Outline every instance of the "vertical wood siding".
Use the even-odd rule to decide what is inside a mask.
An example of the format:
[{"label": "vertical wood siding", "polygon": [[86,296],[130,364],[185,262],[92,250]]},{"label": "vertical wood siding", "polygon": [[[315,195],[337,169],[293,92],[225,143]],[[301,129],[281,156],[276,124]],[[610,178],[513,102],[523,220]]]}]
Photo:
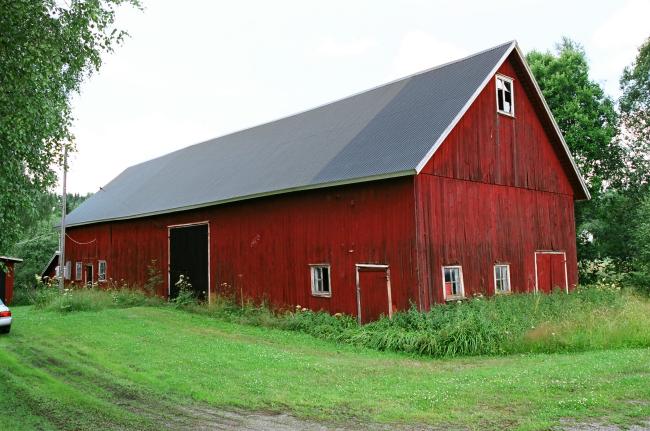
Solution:
[{"label": "vertical wood siding", "polygon": [[467,296],[478,294],[490,295],[494,293],[493,265],[497,263],[510,263],[512,291],[529,293],[535,289],[535,250],[558,250],[566,252],[569,286],[577,284],[576,247],[574,213],[574,185],[570,181],[565,169],[567,165],[558,143],[553,141],[539,117],[540,111],[518,66],[511,58],[503,64],[498,73],[514,78],[515,117],[496,113],[496,82],[492,79],[415,180],[418,241],[418,276],[425,292],[421,302],[422,309],[443,301],[441,265],[463,265],[465,292]]},{"label": "vertical wood siding", "polygon": [[[75,261],[93,264],[96,275],[98,260],[107,260],[107,277],[115,282],[122,280],[141,285],[147,281],[147,265],[155,258],[166,280],[168,255],[167,238],[167,225],[210,221],[210,255],[211,293],[226,293],[269,302],[277,306],[300,306],[356,315],[355,263],[389,264],[392,272],[393,302],[398,309],[408,308],[409,298],[416,298],[415,245],[413,177],[397,179],[295,193],[228,204],[205,209],[154,217],[70,228],[66,244],[67,260],[71,261],[73,270]],[[332,298],[312,297],[309,264],[330,263]],[[166,295],[167,283],[158,292]]]}]

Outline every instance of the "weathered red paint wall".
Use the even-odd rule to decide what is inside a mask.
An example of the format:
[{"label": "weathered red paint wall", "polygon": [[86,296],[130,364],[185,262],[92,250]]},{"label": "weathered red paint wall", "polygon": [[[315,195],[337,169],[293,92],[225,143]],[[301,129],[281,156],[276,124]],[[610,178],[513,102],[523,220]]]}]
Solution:
[{"label": "weathered red paint wall", "polygon": [[[300,305],[313,309],[322,309],[356,315],[355,263],[377,263],[390,265],[392,276],[393,304],[398,308],[408,308],[410,298],[416,298],[415,243],[413,177],[301,192],[234,203],[198,210],[133,220],[69,228],[65,259],[71,261],[73,279],[76,260],[92,264],[97,275],[97,260],[107,260],[107,277],[118,282],[123,279],[131,283],[143,284],[147,278],[147,265],[155,258],[163,275],[167,277],[167,225],[210,221],[210,292],[231,292],[258,299],[266,299],[276,305]],[[331,265],[332,298],[319,298],[311,295],[309,264],[326,262]],[[167,293],[166,283],[159,293]]]},{"label": "weathered red paint wall", "polygon": [[494,293],[493,264],[510,263],[512,290],[520,292],[533,291],[535,283],[534,251],[539,250],[566,250],[569,285],[577,284],[576,246],[574,214],[574,187],[566,173],[566,160],[539,117],[539,111],[516,62],[509,58],[497,72],[514,78],[515,118],[497,113],[495,81],[491,80],[415,180],[417,217],[419,275],[424,294],[420,302],[425,309],[435,302],[442,302],[442,265],[462,264],[466,295]]}]

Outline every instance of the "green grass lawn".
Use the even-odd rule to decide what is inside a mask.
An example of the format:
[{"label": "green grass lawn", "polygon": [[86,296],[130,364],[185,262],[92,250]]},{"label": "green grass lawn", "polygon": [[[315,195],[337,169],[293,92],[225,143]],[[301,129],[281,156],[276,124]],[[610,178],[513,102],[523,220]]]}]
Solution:
[{"label": "green grass lawn", "polygon": [[426,359],[338,345],[300,333],[233,324],[209,317],[161,307],[143,307],[63,314],[36,310],[30,307],[15,307],[12,335],[0,337],[0,400],[4,412],[0,424],[4,429],[138,429],[176,427],[182,411],[200,406],[278,412],[333,423],[356,423],[374,422],[482,429],[547,429],[569,418],[582,422],[632,423],[650,418],[650,349],[625,349],[565,354],[537,354],[440,360]]}]

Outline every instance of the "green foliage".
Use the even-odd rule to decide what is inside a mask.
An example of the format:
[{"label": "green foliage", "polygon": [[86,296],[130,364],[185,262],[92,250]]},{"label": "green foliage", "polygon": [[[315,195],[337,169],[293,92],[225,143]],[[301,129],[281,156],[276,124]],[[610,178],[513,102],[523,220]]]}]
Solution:
[{"label": "green foliage", "polygon": [[[650,334],[638,336],[637,330],[642,327],[650,331],[650,318],[637,313],[630,319],[617,319],[614,326],[610,320],[617,316],[625,316],[629,309],[650,311],[650,303],[633,296],[622,295],[619,291],[600,284],[597,288],[586,288],[567,294],[559,292],[549,295],[511,295],[485,299],[476,299],[462,303],[436,306],[430,312],[422,313],[413,308],[408,311],[396,313],[391,320],[386,318],[363,326],[355,326],[348,320],[328,316],[323,313],[297,313],[287,318],[280,327],[302,331],[320,338],[376,349],[440,357],[475,355],[494,355],[534,351],[570,351],[605,348],[611,345],[624,346],[650,345]],[[592,337],[587,334],[595,328],[600,330],[600,337]],[[541,333],[537,329],[540,326],[557,329]],[[587,320],[593,324],[588,327],[583,325]],[[626,336],[626,330],[635,331]]]},{"label": "green foliage", "polygon": [[584,48],[569,39],[565,38],[557,46],[556,53],[532,51],[526,55],[527,60],[550,108],[580,169],[588,184],[592,194],[596,195],[608,184],[621,182],[624,174],[623,150],[616,139],[618,118],[613,102],[604,92],[600,85],[589,78],[589,67]]},{"label": "green foliage", "polygon": [[178,292],[177,296],[169,301],[178,307],[182,307],[194,304],[196,304],[196,298],[192,289],[192,285],[189,278],[181,274],[178,281],[174,284],[178,288]]},{"label": "green foliage", "polygon": [[157,295],[159,287],[163,285],[164,280],[160,268],[156,259],[152,259],[147,268],[147,273],[148,277],[146,283],[145,281],[144,290],[151,295]]},{"label": "green foliage", "polygon": [[[590,288],[582,288],[568,294],[557,292],[550,295],[523,294],[498,296],[490,299],[478,298],[466,302],[435,306],[431,311],[424,313],[412,308],[408,311],[395,313],[392,319],[384,318],[366,325],[359,325],[352,316],[312,311],[299,306],[293,311],[275,314],[263,305],[246,304],[241,308],[230,300],[221,298],[211,305],[195,305],[184,310],[237,323],[303,332],[322,339],[374,349],[437,357],[448,357],[474,355],[495,355],[536,351],[571,351],[606,348],[610,346],[650,346],[650,317],[644,317],[643,313],[650,313],[650,302],[629,293],[622,292],[618,283],[604,277]],[[593,271],[615,278],[607,262]],[[639,336],[638,328],[645,328],[645,332]]]},{"label": "green foliage", "polygon": [[[633,255],[633,249],[630,247],[636,222],[635,215],[641,195],[628,193],[620,190],[608,190],[598,196],[594,197],[592,201],[579,204],[580,212],[580,219],[577,229],[579,233],[578,240],[579,260],[591,260],[609,257],[617,262],[623,263],[629,261]],[[620,270],[625,270],[621,266]]]},{"label": "green foliage", "polygon": [[582,282],[600,288],[607,288],[613,290],[617,290],[621,288],[625,281],[625,274],[619,271],[619,265],[612,259],[607,257],[603,259],[585,260],[579,262],[579,268],[580,278]]},{"label": "green foliage", "polygon": [[623,138],[629,150],[629,161],[628,166],[631,186],[646,185],[650,182],[650,51],[650,37],[639,48],[638,54],[633,64],[625,68],[620,81],[620,86],[622,94],[619,100],[623,130]]},{"label": "green foliage", "polygon": [[164,302],[156,297],[149,296],[140,290],[126,287],[107,289],[92,288],[66,289],[62,292],[55,287],[46,287],[37,289],[37,293],[34,302],[36,308],[48,311],[54,311],[64,313],[87,311],[98,311],[106,309],[119,308],[127,308],[141,306],[155,306],[160,305]]},{"label": "green foliage", "polygon": [[124,39],[125,33],[114,28],[115,9],[124,2],[138,6],[138,0],[73,0],[66,2],[51,0],[16,1],[2,0],[0,4],[0,65],[0,161],[0,250],[7,250],[18,239],[24,213],[32,214],[37,210],[36,197],[54,184],[56,177],[53,166],[62,164],[64,149],[73,150],[73,137],[71,131],[72,117],[70,99],[87,76],[101,67],[101,54],[109,52]]},{"label": "green foliage", "polygon": [[640,202],[635,212],[632,235],[632,239],[631,243],[634,257],[631,264],[632,270],[630,276],[630,282],[636,287],[647,294],[650,294],[650,193],[648,193]]},{"label": "green foliage", "polygon": [[[60,232],[55,226],[60,220],[61,196],[51,193],[38,193],[36,201],[37,211],[32,214],[26,213],[22,216],[23,220],[22,224],[23,228],[18,240],[11,248],[9,254],[22,258],[23,262],[15,266],[15,289],[19,296],[24,290],[33,288],[35,281],[34,275],[40,275],[54,253],[59,247],[59,238]],[[91,195],[68,194],[66,201],[67,211],[71,211]]]}]

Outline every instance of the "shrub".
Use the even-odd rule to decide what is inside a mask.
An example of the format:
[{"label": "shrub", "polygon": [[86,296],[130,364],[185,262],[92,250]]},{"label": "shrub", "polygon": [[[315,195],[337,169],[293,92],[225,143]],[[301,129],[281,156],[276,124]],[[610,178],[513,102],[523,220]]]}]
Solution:
[{"label": "shrub", "polygon": [[34,304],[35,298],[37,293],[36,289],[32,288],[25,287],[21,287],[15,289],[13,293],[12,304],[15,306],[30,305]]},{"label": "shrub", "polygon": [[178,307],[182,307],[192,305],[197,303],[196,298],[192,289],[192,285],[189,278],[181,274],[178,281],[175,284],[179,291],[177,296],[169,301]]},{"label": "shrub", "polygon": [[152,259],[150,263],[147,268],[147,273],[148,277],[146,283],[145,281],[144,290],[151,295],[156,295],[158,291],[158,288],[162,285],[164,281],[159,267],[156,259]]}]

